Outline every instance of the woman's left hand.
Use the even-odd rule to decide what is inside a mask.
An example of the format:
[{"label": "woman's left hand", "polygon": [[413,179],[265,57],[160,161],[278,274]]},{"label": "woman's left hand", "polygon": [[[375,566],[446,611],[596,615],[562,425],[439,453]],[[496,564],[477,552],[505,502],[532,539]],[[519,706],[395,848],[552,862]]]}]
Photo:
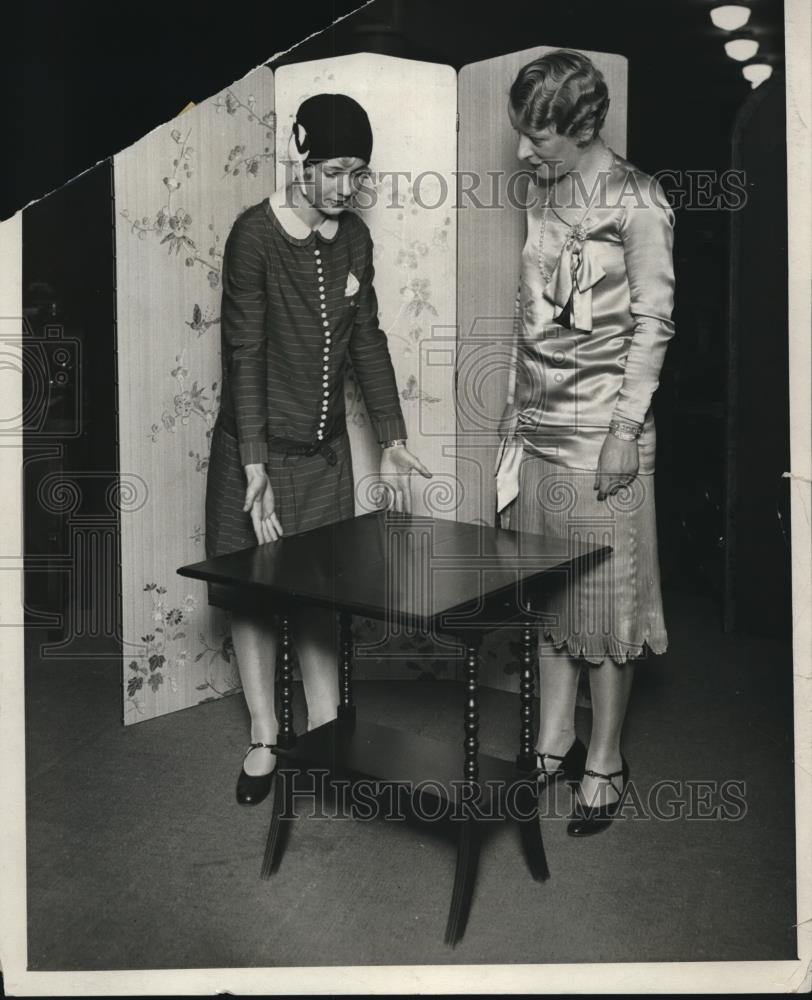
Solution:
[{"label": "woman's left hand", "polygon": [[630,485],[636,477],[639,469],[638,441],[623,441],[610,432],[606,436],[600,454],[593,489],[598,491],[597,500],[604,501],[607,495],[614,495],[621,487]]},{"label": "woman's left hand", "polygon": [[418,472],[425,478],[432,478],[431,474],[418,458],[409,452],[405,445],[398,445],[384,449],[381,459],[380,471],[381,479],[385,484],[385,488],[391,499],[389,508],[406,513],[411,513],[411,493],[409,477],[413,470]]}]

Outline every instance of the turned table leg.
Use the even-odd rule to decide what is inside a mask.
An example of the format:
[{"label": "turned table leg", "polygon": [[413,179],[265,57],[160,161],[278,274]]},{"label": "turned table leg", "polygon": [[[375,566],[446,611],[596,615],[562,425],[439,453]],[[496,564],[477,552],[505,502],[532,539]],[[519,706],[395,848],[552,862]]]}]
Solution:
[{"label": "turned table leg", "polygon": [[[260,877],[267,879],[279,866],[286,842],[293,811],[293,790],[292,785],[294,772],[284,766],[284,753],[277,757],[271,818]],[[283,751],[294,747],[296,739],[293,723],[293,677],[292,646],[289,615],[286,611],[281,618],[277,664],[280,692],[278,748]]]},{"label": "turned table leg", "polygon": [[519,752],[516,759],[517,768],[522,771],[535,771],[537,766],[534,748],[534,704],[536,628],[526,621],[521,627],[521,664],[519,688],[520,692],[520,719]]},{"label": "turned table leg", "polygon": [[280,700],[278,746],[282,749],[291,749],[295,744],[296,738],[293,726],[293,676],[292,645],[289,614],[285,613],[281,619],[279,637],[279,648],[277,664],[279,670],[280,692]]},{"label": "turned table leg", "polygon": [[[459,826],[455,877],[445,935],[445,942],[453,946],[462,939],[468,919],[477,872],[480,844],[480,835],[475,816],[472,811],[466,808],[463,816],[457,818]],[[466,689],[464,717],[464,780],[469,787],[463,799],[475,806],[480,794],[478,783],[479,769],[478,757],[479,745],[479,701],[478,696],[479,642],[466,640],[466,656],[465,667]]]},{"label": "turned table leg", "polygon": [[524,621],[521,632],[520,717],[519,752],[516,759],[517,775],[515,806],[525,857],[532,876],[536,881],[543,881],[549,877],[538,813],[537,767],[534,746],[534,679],[537,645],[537,626]]},{"label": "turned table leg", "polygon": [[352,697],[352,683],[353,651],[351,624],[351,614],[342,611],[339,616],[339,686],[340,702],[338,708],[338,720],[351,722],[355,721],[356,715],[355,707]]}]

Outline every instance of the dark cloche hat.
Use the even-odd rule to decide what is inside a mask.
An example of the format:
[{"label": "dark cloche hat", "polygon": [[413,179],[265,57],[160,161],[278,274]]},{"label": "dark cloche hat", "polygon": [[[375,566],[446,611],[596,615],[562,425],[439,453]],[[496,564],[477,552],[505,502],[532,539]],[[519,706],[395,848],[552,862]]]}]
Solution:
[{"label": "dark cloche hat", "polygon": [[363,107],[351,97],[343,94],[319,94],[305,100],[298,109],[293,126],[294,141],[301,154],[307,153],[307,162],[343,157],[356,157],[368,163],[371,156],[373,140],[369,119]]}]

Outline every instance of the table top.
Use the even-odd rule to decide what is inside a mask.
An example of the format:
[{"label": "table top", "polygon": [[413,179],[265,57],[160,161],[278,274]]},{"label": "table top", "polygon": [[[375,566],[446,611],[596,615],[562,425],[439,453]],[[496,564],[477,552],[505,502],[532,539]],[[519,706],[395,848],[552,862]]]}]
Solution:
[{"label": "table top", "polygon": [[561,539],[446,519],[376,510],[354,518],[179,568],[179,575],[234,587],[234,601],[223,601],[223,605],[239,610],[243,608],[277,610],[287,602],[312,604],[429,630],[435,628],[456,630],[487,615],[508,618],[529,607],[527,596],[540,581],[565,580],[567,575],[600,561],[611,552],[611,545],[582,542],[575,537]]}]

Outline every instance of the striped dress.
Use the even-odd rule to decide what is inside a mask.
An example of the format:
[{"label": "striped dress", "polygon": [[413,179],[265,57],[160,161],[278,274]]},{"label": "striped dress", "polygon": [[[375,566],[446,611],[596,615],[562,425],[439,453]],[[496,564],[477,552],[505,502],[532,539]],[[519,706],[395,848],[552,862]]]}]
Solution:
[{"label": "striped dress", "polygon": [[[344,374],[350,363],[360,386],[378,441],[407,437],[386,337],[378,325],[371,237],[361,218],[343,212],[332,236],[300,227],[301,237],[281,223],[277,197],[248,209],[235,221],[224,250],[221,325],[222,388],[220,410],[213,430],[206,488],[206,552],[208,558],[257,545],[250,514],[242,511],[246,487],[245,464],[264,462],[274,491],[276,512],[286,536],[354,516],[354,485],[344,403]],[[287,455],[268,444],[274,436],[305,442],[328,442],[337,459],[333,465],[322,455]],[[209,585],[209,603],[218,604],[218,585]]]}]

